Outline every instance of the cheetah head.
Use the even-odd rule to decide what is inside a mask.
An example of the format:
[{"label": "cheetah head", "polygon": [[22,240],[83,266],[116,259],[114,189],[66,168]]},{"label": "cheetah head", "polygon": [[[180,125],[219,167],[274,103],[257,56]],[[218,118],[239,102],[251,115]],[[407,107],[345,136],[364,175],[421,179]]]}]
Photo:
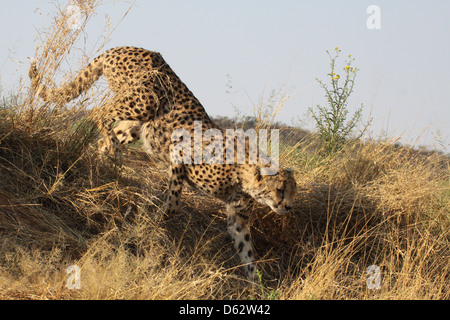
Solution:
[{"label": "cheetah head", "polygon": [[252,182],[246,191],[257,201],[262,204],[269,206],[275,213],[282,215],[286,214],[293,206],[294,199],[296,188],[296,183],[292,171],[289,169],[281,169],[274,175],[261,175],[261,170],[257,166],[252,175]]}]

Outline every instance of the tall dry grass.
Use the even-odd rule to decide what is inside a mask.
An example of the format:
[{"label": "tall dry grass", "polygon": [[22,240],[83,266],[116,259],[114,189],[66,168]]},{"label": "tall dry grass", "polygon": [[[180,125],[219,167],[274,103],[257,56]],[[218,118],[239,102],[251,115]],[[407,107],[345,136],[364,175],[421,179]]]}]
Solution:
[{"label": "tall dry grass", "polygon": [[[449,297],[449,195],[449,159],[438,155],[424,156],[414,150],[398,147],[388,142],[363,144],[353,143],[335,157],[312,167],[310,161],[304,161],[305,167],[301,180],[305,189],[301,191],[304,216],[308,218],[311,230],[306,239],[312,239],[314,257],[302,272],[306,278],[300,277],[287,297],[300,298],[366,298],[389,299],[444,299]],[[381,289],[371,291],[367,286],[368,275],[365,270],[371,265],[377,265],[381,271]]]},{"label": "tall dry grass", "polygon": [[[2,103],[0,110],[0,254],[0,299],[261,299],[269,296],[281,299],[449,299],[450,280],[449,209],[450,190],[448,158],[435,154],[425,155],[388,141],[364,143],[351,142],[333,157],[323,157],[313,138],[296,141],[282,141],[281,162],[295,170],[299,187],[294,212],[284,217],[277,216],[264,207],[254,206],[251,227],[263,282],[258,286],[250,285],[239,267],[231,241],[226,234],[226,222],[222,207],[213,199],[186,187],[181,211],[173,217],[161,220],[159,210],[168,184],[166,168],[151,162],[139,149],[133,150],[122,166],[99,161],[96,150],[90,146],[97,138],[96,126],[81,116],[77,104],[64,107],[44,105],[31,93]],[[37,55],[42,76],[51,86],[52,70],[56,70],[74,42],[71,33],[64,33],[63,10],[59,10],[55,18],[60,27],[48,33],[48,40],[40,48],[48,54]],[[70,275],[65,272],[73,264],[81,269],[81,290],[71,290],[67,286]],[[381,280],[379,289],[369,289],[366,270],[371,264],[379,267]],[[93,12],[100,1],[82,1]],[[101,104],[101,98],[90,98],[89,105]],[[64,43],[64,48],[52,48]]]}]

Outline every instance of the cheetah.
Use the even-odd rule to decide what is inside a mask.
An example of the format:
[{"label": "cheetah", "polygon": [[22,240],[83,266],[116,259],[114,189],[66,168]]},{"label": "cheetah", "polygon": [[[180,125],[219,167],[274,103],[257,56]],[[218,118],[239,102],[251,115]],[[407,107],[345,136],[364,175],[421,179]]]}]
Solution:
[{"label": "cheetah", "polygon": [[[101,107],[98,125],[103,137],[98,143],[99,151],[115,156],[123,150],[123,145],[141,139],[147,152],[158,160],[168,164],[169,168],[169,188],[165,206],[166,215],[171,215],[180,209],[183,184],[186,183],[216,198],[224,204],[227,217],[227,228],[248,277],[253,280],[256,272],[255,256],[248,224],[253,201],[269,206],[275,213],[283,215],[289,212],[293,206],[296,184],[292,171],[288,169],[281,169],[274,173],[266,174],[267,164],[248,162],[248,155],[251,145],[247,140],[245,146],[246,159],[243,164],[238,164],[236,151],[230,157],[226,152],[223,141],[212,139],[206,139],[199,144],[195,141],[186,141],[176,132],[194,133],[198,129],[204,134],[210,129],[223,134],[235,149],[239,136],[230,137],[210,119],[204,108],[191,92],[166,63],[160,53],[132,47],[121,47],[108,50],[95,59],[71,82],[55,89],[50,89],[43,85],[37,71],[36,64],[32,63],[29,74],[33,88],[42,99],[48,102],[62,104],[74,99],[91,86],[104,74],[111,90],[115,95],[111,102]],[[190,152],[190,159],[194,159],[198,150],[205,151],[212,146],[217,150],[223,148],[225,158],[220,161],[207,161],[203,158],[198,161],[183,161]],[[190,149],[176,149],[182,142],[187,143]],[[119,125],[113,129],[113,124],[119,121]]]}]

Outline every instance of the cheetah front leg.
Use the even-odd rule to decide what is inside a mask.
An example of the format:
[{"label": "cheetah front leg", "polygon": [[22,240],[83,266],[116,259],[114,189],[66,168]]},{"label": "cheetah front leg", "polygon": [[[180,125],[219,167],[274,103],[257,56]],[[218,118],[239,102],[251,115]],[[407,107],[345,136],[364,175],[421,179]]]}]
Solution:
[{"label": "cheetah front leg", "polygon": [[255,273],[256,269],[254,261],[254,252],[251,239],[250,231],[246,225],[249,219],[248,215],[245,212],[251,199],[243,199],[226,204],[228,227],[228,231],[234,242],[235,249],[236,249],[240,258],[241,262],[245,268],[248,278],[253,281],[255,277]]}]

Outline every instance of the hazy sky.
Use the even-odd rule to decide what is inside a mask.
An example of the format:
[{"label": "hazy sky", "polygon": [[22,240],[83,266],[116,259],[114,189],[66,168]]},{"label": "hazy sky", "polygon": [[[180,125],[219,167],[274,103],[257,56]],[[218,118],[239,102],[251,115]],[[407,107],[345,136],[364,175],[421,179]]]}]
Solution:
[{"label": "hazy sky", "polygon": [[[374,138],[384,135],[391,137],[401,136],[403,143],[429,144],[450,153],[450,0],[392,0],[386,1],[344,0],[339,1],[263,0],[137,0],[135,6],[113,33],[107,47],[126,45],[137,46],[161,52],[174,70],[199,99],[210,114],[234,116],[234,106],[246,115],[253,115],[253,108],[261,98],[268,103],[272,91],[287,93],[290,97],[277,119],[289,124],[303,121],[310,130],[314,125],[307,117],[308,107],[326,103],[323,92],[315,78],[326,80],[330,62],[324,50],[342,49],[340,67],[344,67],[344,59],[350,54],[357,60],[353,63],[360,69],[351,101],[351,107],[365,106],[365,118],[371,114],[374,119],[371,131]],[[49,24],[49,17],[54,8],[54,2],[46,0],[3,1],[0,14],[0,83],[4,94],[14,90],[21,77],[25,79],[28,68],[27,56],[33,56],[38,28]],[[104,4],[90,23],[84,35],[88,47],[93,47],[105,25],[107,15],[115,26],[130,4],[123,1],[109,1]],[[372,16],[366,10],[372,4],[380,8],[380,29],[369,29],[366,22]]]}]

